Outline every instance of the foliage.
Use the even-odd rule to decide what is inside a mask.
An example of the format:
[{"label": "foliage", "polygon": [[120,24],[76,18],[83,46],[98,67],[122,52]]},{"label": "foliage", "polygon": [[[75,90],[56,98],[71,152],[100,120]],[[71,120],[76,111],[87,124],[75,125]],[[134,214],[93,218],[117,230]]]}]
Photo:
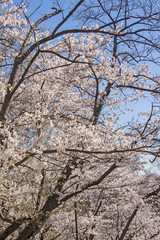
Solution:
[{"label": "foliage", "polygon": [[[89,240],[96,239],[136,239],[159,239],[159,204],[160,178],[155,175],[141,175],[140,170],[145,172],[146,160],[157,161],[160,156],[159,135],[159,108],[155,104],[158,100],[159,92],[159,78],[151,76],[148,65],[129,65],[131,61],[127,62],[126,58],[120,59],[116,51],[116,39],[127,34],[121,25],[113,29],[108,25],[102,27],[98,25],[76,29],[67,29],[63,30],[62,26],[76,11],[85,1],[81,0],[72,9],[58,24],[52,32],[42,30],[39,25],[48,19],[62,13],[61,9],[56,8],[50,13],[38,19],[36,23],[30,23],[24,3],[17,7],[3,2],[0,18],[1,26],[0,47],[1,51],[0,64],[1,69],[0,78],[0,162],[1,166],[0,183],[0,239],[14,239],[18,240],[33,239],[85,239]],[[143,112],[136,110],[133,119],[125,118],[133,102],[139,103],[142,101],[151,102],[150,107]]]}]

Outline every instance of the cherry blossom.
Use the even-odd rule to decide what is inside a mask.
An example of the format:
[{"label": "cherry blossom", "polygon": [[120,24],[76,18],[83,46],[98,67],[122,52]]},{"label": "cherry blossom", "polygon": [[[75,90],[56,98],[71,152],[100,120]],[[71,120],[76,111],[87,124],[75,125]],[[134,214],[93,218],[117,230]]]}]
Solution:
[{"label": "cherry blossom", "polygon": [[[123,61],[119,62],[110,52],[106,51],[106,46],[110,46],[115,35],[120,33],[123,25],[119,25],[114,31],[106,27],[102,29],[97,25],[80,29],[64,30],[59,29],[63,21],[68,21],[66,16],[58,26],[56,30],[51,33],[40,28],[39,24],[49,18],[61,13],[61,9],[44,16],[35,23],[29,21],[25,5],[14,6],[11,0],[7,2],[3,8],[4,13],[0,15],[1,25],[0,50],[1,48],[0,65],[2,70],[0,74],[0,164],[1,168],[0,181],[0,239],[49,239],[136,239],[159,239],[159,189],[160,178],[155,174],[144,174],[147,166],[147,159],[158,162],[160,156],[159,135],[159,108],[153,103],[159,94],[159,78],[152,77],[148,65],[138,65],[134,67]],[[125,115],[131,107],[132,102],[142,101],[146,99],[151,102],[150,107],[142,112],[135,113],[134,119],[129,120]],[[77,4],[74,11],[84,2],[80,0]],[[126,118],[123,122],[120,118]]]}]

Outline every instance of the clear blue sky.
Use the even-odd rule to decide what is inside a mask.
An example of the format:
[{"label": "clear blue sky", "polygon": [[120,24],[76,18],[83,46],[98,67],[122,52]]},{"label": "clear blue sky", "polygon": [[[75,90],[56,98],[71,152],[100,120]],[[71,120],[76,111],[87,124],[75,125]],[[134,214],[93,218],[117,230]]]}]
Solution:
[{"label": "clear blue sky", "polygon": [[[53,1],[51,0],[30,0],[30,4],[28,13],[27,14],[29,17],[42,1],[42,4],[40,8],[32,15],[31,20],[34,22],[39,18],[43,16],[44,14],[49,13],[53,11],[51,8],[53,5]],[[120,119],[120,122],[122,122],[127,119],[129,120],[130,119],[135,115],[135,113],[142,111],[146,111],[151,109],[151,104],[150,102],[146,102],[146,100],[142,100],[142,101],[135,103],[130,104],[133,106],[134,112],[130,112],[125,116]],[[58,15],[48,20],[47,23],[43,23],[43,27],[44,27],[51,30],[58,24],[61,18],[61,15]],[[79,1],[77,0],[76,1],[70,0],[61,0],[59,1],[64,3],[63,8],[64,11],[63,12],[65,16],[69,11],[72,3],[76,4]],[[150,64],[151,68],[151,71],[154,76],[157,74],[158,75],[160,75],[160,67],[159,67],[154,64]],[[71,20],[69,21],[62,27],[69,28],[77,27],[78,23],[78,22]],[[13,0],[13,2],[14,4],[19,3],[22,1],[20,0]]]},{"label": "clear blue sky", "polygon": [[[46,14],[51,12],[55,10],[53,10],[50,8],[54,6],[54,5],[52,0],[30,0],[29,6],[29,10],[28,10],[27,14],[29,17],[40,4],[41,2],[41,7],[37,9],[37,11],[31,16],[31,20],[34,22],[39,18]],[[151,108],[151,104],[150,102],[146,102],[146,100],[142,100],[141,102],[136,103],[132,103],[133,108],[135,111],[134,113],[130,112],[129,112],[125,118],[131,119],[135,114],[135,112],[144,111],[145,111]],[[42,26],[48,29],[53,30],[54,28],[59,22],[62,16],[61,17],[61,12],[60,14],[54,17],[53,17],[45,22],[44,22]],[[58,2],[63,3],[62,9],[64,10],[63,12],[65,16],[69,11],[71,7],[71,6],[76,5],[76,3],[80,0],[61,0]],[[71,20],[70,20],[62,27],[65,28],[71,28],[78,27],[78,22]],[[160,67],[159,67],[154,64],[150,64],[151,68],[151,73],[152,71],[153,75],[160,75]],[[20,0],[13,0],[14,5],[15,4],[18,3],[18,4],[22,1]]]},{"label": "clear blue sky", "polygon": [[[39,18],[46,14],[47,13],[54,11],[50,8],[54,6],[53,2],[55,1],[51,0],[30,0],[29,3],[29,10],[27,14],[29,16],[33,13],[36,8],[42,3],[40,8],[32,15],[31,20],[34,22]],[[45,27],[51,30],[54,29],[54,28],[60,20],[61,18],[61,14],[57,15],[58,16],[53,17],[42,24]],[[69,11],[71,7],[72,6],[76,5],[76,3],[80,0],[61,0],[58,2],[63,3],[63,5],[62,7],[64,15],[66,15]],[[65,24],[64,24],[63,28],[69,28],[78,27],[78,22],[71,20],[70,20]],[[151,68],[151,73],[152,71],[153,75],[160,75],[160,67],[158,67],[154,64],[150,64]],[[18,4],[22,1],[20,0],[13,0],[14,5],[15,4],[18,3]]]},{"label": "clear blue sky", "polygon": [[[41,7],[37,9],[37,11],[31,16],[31,20],[34,22],[39,18],[46,14],[54,11],[54,10],[50,8],[54,6],[54,5],[52,0],[30,0],[29,6],[27,14],[29,16],[33,13],[36,8],[41,4]],[[55,27],[60,20],[62,16],[61,12],[60,14],[53,17],[42,24],[45,27],[50,29],[51,30]],[[62,7],[63,13],[66,17],[66,14],[70,11],[70,7],[75,5],[78,1],[78,0],[75,1],[71,0],[59,0],[61,1],[58,1],[62,3]],[[69,28],[77,26],[78,23],[75,20],[74,22],[70,20],[65,24],[64,25],[65,28]],[[16,4],[16,3],[18,4],[22,1],[20,0],[13,0],[13,3]]]}]

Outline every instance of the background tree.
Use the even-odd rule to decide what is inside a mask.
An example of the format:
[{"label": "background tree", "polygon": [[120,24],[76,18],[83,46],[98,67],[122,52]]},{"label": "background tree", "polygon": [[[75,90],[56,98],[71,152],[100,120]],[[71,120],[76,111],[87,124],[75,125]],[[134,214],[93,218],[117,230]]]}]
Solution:
[{"label": "background tree", "polygon": [[[131,45],[125,53],[120,52],[120,38],[123,46],[129,40],[123,40],[127,36],[133,36],[136,40],[137,33],[131,29],[131,24],[124,12],[129,8],[121,6],[123,14],[116,15],[122,20],[114,20],[101,26],[89,26],[80,28],[64,29],[63,25],[73,16],[80,7],[85,7],[88,1],[81,0],[77,2],[70,12],[63,16],[53,31],[45,31],[40,28],[41,23],[62,13],[62,9],[58,6],[50,13],[43,16],[34,23],[29,20],[24,3],[16,7],[2,3],[0,46],[1,50],[0,101],[1,170],[0,219],[0,239],[75,239],[159,239],[159,233],[159,178],[154,175],[147,177],[138,173],[145,168],[145,163],[141,160],[148,158],[152,161],[158,161],[160,155],[159,136],[159,108],[153,103],[148,111],[142,112],[131,121],[121,120],[128,110],[133,101],[149,100],[154,103],[154,98],[158,102],[159,88],[159,78],[151,76],[148,66],[138,64],[139,58],[134,52],[129,52]],[[141,24],[142,20],[133,25],[137,29]],[[143,51],[143,60],[150,56]],[[101,10],[103,10],[102,2],[98,1]],[[130,56],[130,60],[126,61],[126,56]],[[125,27],[119,26],[124,21]],[[145,26],[144,33],[149,30]],[[109,13],[114,8],[110,6]],[[135,67],[131,63],[137,62]],[[146,46],[151,48],[147,41]],[[90,11],[89,16],[93,18]],[[156,41],[156,36],[152,41]]]},{"label": "background tree", "polygon": [[159,30],[160,26],[159,17],[159,11],[160,7],[158,1],[143,1],[145,0],[136,1],[124,0],[126,1],[117,0],[119,1],[97,0],[84,1],[82,11],[76,17],[82,21],[83,19],[83,24],[88,26],[93,23],[98,24],[100,28],[106,27],[113,31],[120,27],[119,34],[115,34],[112,46],[114,47],[109,49],[111,53],[112,51],[113,57],[120,59],[120,61],[126,61],[133,64],[139,63],[143,61],[148,62],[159,64],[160,57],[159,56],[160,47],[159,42]]}]

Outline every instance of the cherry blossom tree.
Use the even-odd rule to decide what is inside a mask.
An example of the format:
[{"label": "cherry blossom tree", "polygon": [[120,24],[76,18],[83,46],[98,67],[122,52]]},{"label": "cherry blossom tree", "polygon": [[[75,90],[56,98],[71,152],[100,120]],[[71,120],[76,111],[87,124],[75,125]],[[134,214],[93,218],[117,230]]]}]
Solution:
[{"label": "cherry blossom tree", "polygon": [[[0,181],[0,240],[11,239],[20,240],[33,239],[37,240],[64,239],[88,240],[97,239],[112,239],[116,240],[131,239],[159,239],[159,223],[160,219],[159,206],[160,178],[155,174],[147,175],[139,173],[145,170],[147,160],[158,162],[160,156],[159,133],[159,108],[154,102],[158,102],[159,90],[159,77],[152,77],[148,65],[139,64],[132,66],[124,59],[120,60],[114,50],[115,38],[125,35],[125,29],[120,25],[113,29],[108,25],[101,27],[97,25],[78,28],[63,29],[63,25],[72,17],[85,1],[81,0],[76,2],[72,9],[62,18],[53,31],[45,31],[40,27],[41,23],[62,13],[62,9],[56,8],[50,13],[43,16],[34,23],[30,22],[25,4],[14,6],[11,1],[1,2],[1,13],[0,17],[1,27],[0,47],[1,51],[0,64],[1,69],[0,78],[0,164],[1,168]],[[131,110],[132,102],[142,102],[151,103],[143,112],[136,111],[133,119],[123,117]]]},{"label": "cherry blossom tree", "polygon": [[76,16],[84,24],[88,26],[92,24],[98,24],[100,28],[108,27],[113,30],[117,30],[117,27],[121,26],[121,29],[119,30],[119,34],[114,35],[113,41],[112,45],[108,47],[108,50],[111,51],[115,58],[119,59],[120,62],[123,61],[134,64],[145,61],[160,64],[160,59],[159,54],[160,52],[159,35],[160,24],[159,19],[160,5],[158,1],[152,0],[138,0],[127,0],[123,1],[119,0],[116,1],[112,0],[89,0],[83,2],[83,8],[79,10]]}]

